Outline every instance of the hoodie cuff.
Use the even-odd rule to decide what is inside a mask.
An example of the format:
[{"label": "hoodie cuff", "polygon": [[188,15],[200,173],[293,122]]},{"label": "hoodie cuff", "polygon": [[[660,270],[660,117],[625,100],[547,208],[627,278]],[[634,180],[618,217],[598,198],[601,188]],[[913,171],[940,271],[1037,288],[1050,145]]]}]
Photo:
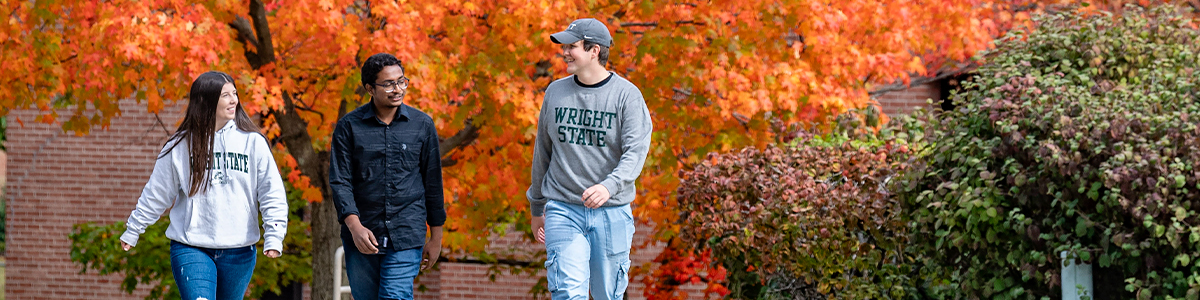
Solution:
[{"label": "hoodie cuff", "polygon": [[282,241],[274,239],[269,239],[264,242],[264,247],[263,252],[264,256],[268,250],[276,250],[282,255],[283,251],[282,250]]},{"label": "hoodie cuff", "polygon": [[121,235],[120,240],[131,246],[136,246],[140,235],[127,230]]},{"label": "hoodie cuff", "polygon": [[600,184],[605,187],[608,191],[611,199],[617,195],[620,191],[619,190],[620,185],[619,185],[618,181],[611,178],[608,178],[603,181]]},{"label": "hoodie cuff", "polygon": [[533,217],[542,217],[544,214],[545,202],[543,202],[539,204],[532,204],[531,202],[530,210]]}]

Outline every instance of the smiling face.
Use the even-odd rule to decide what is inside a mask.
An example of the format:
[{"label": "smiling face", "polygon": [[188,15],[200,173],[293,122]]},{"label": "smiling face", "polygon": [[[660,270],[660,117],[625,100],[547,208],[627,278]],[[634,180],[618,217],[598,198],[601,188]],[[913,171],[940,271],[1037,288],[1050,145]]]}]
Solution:
[{"label": "smiling face", "polygon": [[233,83],[226,83],[222,88],[219,98],[216,104],[215,118],[217,127],[222,127],[229,121],[235,118],[239,102],[236,90]]},{"label": "smiling face", "polygon": [[400,66],[394,65],[384,66],[378,74],[374,84],[370,86],[372,98],[378,107],[385,108],[399,107],[403,103],[403,99],[406,94],[407,80],[404,76],[404,71]]},{"label": "smiling face", "polygon": [[580,40],[570,44],[564,44],[561,46],[563,58],[567,65],[567,72],[570,74],[578,74],[578,72],[593,64],[598,64],[595,51],[588,51],[584,50],[584,41]]}]

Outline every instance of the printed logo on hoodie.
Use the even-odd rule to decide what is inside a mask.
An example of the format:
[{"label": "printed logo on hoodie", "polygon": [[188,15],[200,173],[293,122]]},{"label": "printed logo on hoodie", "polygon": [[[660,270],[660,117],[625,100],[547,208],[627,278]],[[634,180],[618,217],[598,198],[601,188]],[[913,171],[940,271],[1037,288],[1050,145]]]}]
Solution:
[{"label": "printed logo on hoodie", "polygon": [[232,170],[239,171],[243,173],[248,173],[248,155],[239,153],[227,152],[214,152],[213,161],[210,170]]}]

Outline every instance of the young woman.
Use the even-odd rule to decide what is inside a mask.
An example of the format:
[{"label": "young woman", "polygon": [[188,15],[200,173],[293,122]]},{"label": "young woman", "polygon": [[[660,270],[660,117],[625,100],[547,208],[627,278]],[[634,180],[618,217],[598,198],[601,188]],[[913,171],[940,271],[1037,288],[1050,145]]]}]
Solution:
[{"label": "young woman", "polygon": [[287,223],[288,207],[283,184],[266,139],[240,106],[233,79],[225,73],[210,71],[199,76],[192,84],[185,118],[159,154],[150,178],[127,222],[127,229],[120,238],[123,249],[127,251],[137,245],[139,236],[165,212],[170,210],[170,223],[165,235],[172,241],[170,250],[173,273],[183,299],[242,299],[250,280],[257,258],[255,246],[260,237],[258,226],[261,212],[265,234],[264,254],[272,259],[280,256]]}]

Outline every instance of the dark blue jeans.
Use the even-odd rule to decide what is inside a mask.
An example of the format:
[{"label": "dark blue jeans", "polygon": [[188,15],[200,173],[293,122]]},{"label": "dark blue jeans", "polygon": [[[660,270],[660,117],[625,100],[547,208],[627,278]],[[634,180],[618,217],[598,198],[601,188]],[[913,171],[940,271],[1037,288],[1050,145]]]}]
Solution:
[{"label": "dark blue jeans", "polygon": [[378,254],[364,254],[358,250],[352,240],[344,236],[343,241],[346,269],[352,295],[355,300],[375,300],[379,299],[396,300],[413,300],[413,291],[414,279],[418,275],[422,258],[422,247],[398,250],[380,245]]},{"label": "dark blue jeans", "polygon": [[255,245],[230,249],[211,249],[195,247],[172,241],[170,251],[173,274],[182,299],[192,300],[202,298],[212,300],[239,300],[243,298],[250,280],[256,263],[257,255]]}]

